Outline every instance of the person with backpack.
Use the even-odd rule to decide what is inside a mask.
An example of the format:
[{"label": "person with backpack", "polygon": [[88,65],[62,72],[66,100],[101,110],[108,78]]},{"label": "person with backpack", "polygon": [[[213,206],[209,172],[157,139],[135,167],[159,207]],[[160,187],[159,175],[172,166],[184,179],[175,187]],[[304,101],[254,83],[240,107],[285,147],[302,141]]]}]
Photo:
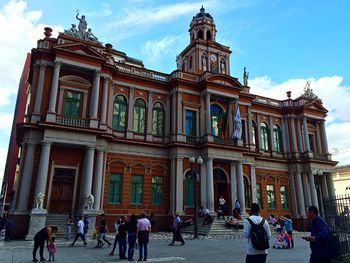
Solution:
[{"label": "person with backpack", "polygon": [[246,263],[265,263],[267,257],[269,245],[269,240],[271,237],[271,233],[268,222],[263,218],[259,215],[260,207],[256,202],[251,205],[251,216],[244,220],[244,224],[243,235],[244,238],[248,239],[247,244],[247,250]]},{"label": "person with backpack", "polygon": [[331,258],[329,252],[329,236],[330,232],[329,228],[327,224],[318,214],[318,210],[316,206],[309,206],[306,210],[306,214],[309,219],[311,219],[311,236],[302,237],[304,240],[310,242],[311,253],[310,258],[310,263],[331,263]]}]

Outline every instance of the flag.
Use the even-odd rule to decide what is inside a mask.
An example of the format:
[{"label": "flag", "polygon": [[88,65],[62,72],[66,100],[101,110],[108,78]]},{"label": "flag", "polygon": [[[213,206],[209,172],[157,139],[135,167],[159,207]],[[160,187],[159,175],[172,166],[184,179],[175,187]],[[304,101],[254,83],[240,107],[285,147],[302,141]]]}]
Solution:
[{"label": "flag", "polygon": [[223,114],[220,121],[221,134],[221,138],[224,139],[225,137],[227,125],[230,108],[230,106],[229,101],[227,104],[226,113],[223,113]]},{"label": "flag", "polygon": [[238,104],[238,102],[237,101],[237,106],[236,113],[234,119],[235,128],[234,133],[234,138],[238,139],[239,141],[241,138],[242,132],[242,128],[240,112]]}]

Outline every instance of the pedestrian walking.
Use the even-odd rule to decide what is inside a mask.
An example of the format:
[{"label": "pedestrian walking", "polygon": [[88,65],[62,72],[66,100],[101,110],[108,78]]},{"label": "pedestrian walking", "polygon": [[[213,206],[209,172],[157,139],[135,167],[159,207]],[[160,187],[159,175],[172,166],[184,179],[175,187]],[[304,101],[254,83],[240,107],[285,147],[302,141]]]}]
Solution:
[{"label": "pedestrian walking", "polygon": [[44,251],[45,242],[46,240],[47,246],[51,241],[52,243],[52,234],[57,233],[57,229],[58,230],[56,226],[48,226],[50,227],[45,227],[43,228],[35,234],[34,239],[34,246],[32,254],[33,256],[33,262],[38,262],[38,260],[36,258],[36,253],[38,249],[39,248],[40,248],[39,252],[40,256],[40,261],[46,261],[46,260],[43,255]]},{"label": "pedestrian walking", "polygon": [[104,247],[102,246],[104,245],[103,241],[107,243],[109,247],[112,244],[106,239],[105,234],[107,230],[108,233],[108,228],[106,224],[105,214],[102,214],[102,219],[100,223],[99,231],[98,236],[97,238],[98,242],[96,246],[98,248]]},{"label": "pedestrian walking", "polygon": [[151,226],[150,221],[146,218],[146,214],[144,213],[145,212],[141,213],[139,221],[138,219],[137,230],[137,235],[139,247],[139,257],[138,261],[147,261],[148,252],[147,248],[149,241],[149,234],[151,230]]},{"label": "pedestrian walking", "polygon": [[268,253],[267,249],[269,246],[269,239],[271,238],[271,234],[268,222],[263,219],[259,214],[260,208],[256,202],[251,205],[251,216],[244,220],[244,224],[243,235],[244,238],[248,239],[247,246],[247,250],[246,263],[265,263]]},{"label": "pedestrian walking", "polygon": [[126,255],[127,247],[126,241],[127,237],[127,223],[126,218],[125,216],[121,216],[120,221],[120,223],[118,227],[119,239],[119,255],[120,259],[127,259]]},{"label": "pedestrian walking", "polygon": [[114,224],[115,232],[116,230],[115,237],[115,238],[112,250],[108,255],[113,256],[114,254],[115,248],[116,250],[116,245],[117,245],[119,241],[119,237],[118,228],[120,223],[120,219],[117,219]]},{"label": "pedestrian walking", "polygon": [[74,246],[76,241],[80,237],[84,244],[85,247],[87,244],[86,239],[85,241],[84,228],[84,222],[81,215],[80,217],[79,215],[79,220],[77,226],[77,232],[74,240],[72,244],[70,245],[73,246]]},{"label": "pedestrian walking", "polygon": [[316,206],[309,206],[306,210],[306,214],[309,219],[311,219],[311,236],[302,237],[304,240],[310,242],[311,255],[310,256],[310,263],[331,263],[330,256],[328,250],[329,232],[329,228],[327,224],[318,214],[318,210]]},{"label": "pedestrian walking", "polygon": [[176,213],[174,219],[172,229],[173,227],[173,237],[172,241],[169,245],[169,246],[173,246],[175,244],[173,243],[177,241],[181,242],[181,245],[184,245],[185,243],[183,237],[181,235],[181,219],[178,213]]},{"label": "pedestrian walking", "polygon": [[67,226],[65,239],[68,240],[72,239],[71,238],[72,227],[73,223],[72,218],[70,213],[69,216],[67,220]]},{"label": "pedestrian walking", "polygon": [[130,220],[127,225],[128,241],[128,261],[133,261],[134,250],[136,241],[136,237],[137,227],[138,222],[136,218],[135,214],[132,214],[130,218]]},{"label": "pedestrian walking", "polygon": [[293,231],[292,220],[289,214],[285,216],[287,217],[280,216],[283,221],[284,227],[288,234],[288,238],[290,242],[289,243],[288,248],[294,248]]}]

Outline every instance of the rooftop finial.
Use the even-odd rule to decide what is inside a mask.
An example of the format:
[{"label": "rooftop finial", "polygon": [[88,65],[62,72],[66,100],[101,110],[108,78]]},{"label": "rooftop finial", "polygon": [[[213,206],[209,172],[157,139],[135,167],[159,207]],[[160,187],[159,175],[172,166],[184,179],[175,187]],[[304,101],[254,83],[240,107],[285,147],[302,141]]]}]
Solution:
[{"label": "rooftop finial", "polygon": [[200,10],[201,13],[204,13],[205,11],[204,6],[203,8],[203,4]]}]

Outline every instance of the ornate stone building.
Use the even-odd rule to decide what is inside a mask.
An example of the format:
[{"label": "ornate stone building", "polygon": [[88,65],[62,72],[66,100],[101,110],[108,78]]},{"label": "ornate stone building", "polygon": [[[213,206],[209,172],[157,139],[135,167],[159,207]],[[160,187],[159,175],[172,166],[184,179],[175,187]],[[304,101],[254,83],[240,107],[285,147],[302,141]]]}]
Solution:
[{"label": "ornate stone building", "polygon": [[[263,215],[273,214],[291,214],[295,218],[305,217],[305,205],[314,204],[322,208],[322,198],[335,193],[330,171],[335,164],[328,151],[325,123],[327,111],[309,87],[297,99],[292,99],[290,92],[283,101],[251,94],[248,82],[248,74],[245,70],[243,85],[236,77],[230,75],[230,48],[216,42],[217,32],[213,17],[202,8],[199,13],[191,20],[189,32],[189,44],[177,57],[177,69],[168,74],[146,69],[142,62],[114,49],[111,44],[102,45],[83,25],[75,26],[52,39],[50,27],[45,29],[45,38],[40,40],[31,53],[29,105],[25,121],[19,126],[18,143],[21,147],[20,177],[12,210],[16,224],[17,237],[28,233],[29,239],[35,230],[56,214],[89,214],[93,221],[95,216],[103,211],[111,223],[116,215],[138,213],[143,210],[156,214],[160,228],[167,226],[170,215],[175,212],[193,215],[194,200],[194,184],[198,184],[196,202],[214,212],[217,208],[220,195],[224,197],[231,212],[236,200],[240,201],[242,213],[249,212],[252,201],[260,203]],[[192,180],[189,160],[191,156],[203,158],[203,164],[194,166],[198,181]]]}]

